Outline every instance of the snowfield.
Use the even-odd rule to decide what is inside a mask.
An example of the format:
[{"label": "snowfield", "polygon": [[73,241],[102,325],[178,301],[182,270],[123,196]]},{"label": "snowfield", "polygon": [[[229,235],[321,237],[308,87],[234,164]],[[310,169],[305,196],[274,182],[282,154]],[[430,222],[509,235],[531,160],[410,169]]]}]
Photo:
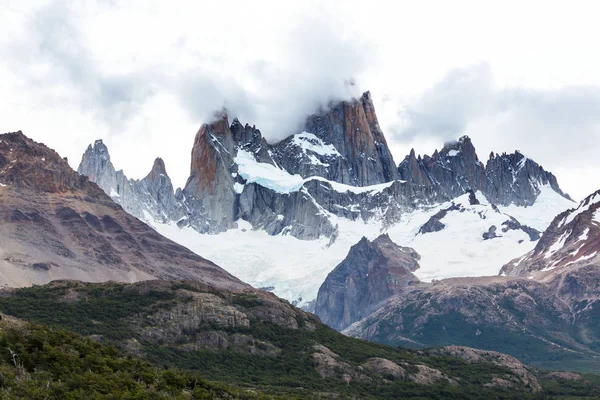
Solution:
[{"label": "snowfield", "polygon": [[[544,230],[556,215],[574,205],[549,188],[544,188],[535,204],[526,208],[513,206],[501,208],[501,213],[495,212],[482,194],[478,191],[477,196],[482,205],[470,205],[466,194],[452,201],[463,207],[463,211],[451,211],[441,221],[446,225],[442,231],[418,235],[419,228],[439,211],[450,206],[452,202],[445,203],[429,209],[419,210],[405,215],[401,222],[384,231],[377,220],[366,223],[332,216],[339,227],[339,235],[335,242],[329,246],[329,237],[313,241],[301,240],[285,235],[270,236],[263,231],[254,231],[248,222],[240,220],[237,228],[217,235],[201,234],[191,228],[179,229],[175,223],[163,224],[151,220],[147,221],[160,233],[219,265],[242,280],[258,288],[271,288],[276,295],[301,305],[315,299],[319,288],[329,272],[345,258],[351,246],[357,243],[364,236],[372,240],[382,233],[388,233],[393,241],[399,245],[412,247],[421,255],[420,268],[414,273],[424,281],[454,277],[496,275],[505,263],[522,255],[533,249],[537,242],[531,241],[527,234],[519,230],[502,231],[502,224],[512,216],[525,225]],[[276,178],[280,189],[290,189],[302,184],[302,178],[294,183]],[[496,225],[498,238],[484,240],[482,236],[492,225]],[[250,172],[240,166],[240,175],[252,176]],[[347,189],[352,190],[382,190],[378,187]],[[336,184],[336,190],[344,190],[346,185]],[[255,168],[256,161],[245,165]]]}]

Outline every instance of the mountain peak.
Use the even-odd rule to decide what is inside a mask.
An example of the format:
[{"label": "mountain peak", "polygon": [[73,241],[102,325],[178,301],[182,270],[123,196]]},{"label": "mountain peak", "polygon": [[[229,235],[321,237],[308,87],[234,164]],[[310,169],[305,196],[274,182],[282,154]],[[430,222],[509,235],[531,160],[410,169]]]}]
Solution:
[{"label": "mountain peak", "polygon": [[335,174],[336,181],[357,186],[365,186],[387,182],[398,179],[396,166],[384,135],[380,128],[370,92],[366,91],[360,98],[349,101],[342,101],[330,104],[329,108],[307,118],[303,131],[315,135],[326,144],[331,144],[345,160],[339,164],[339,170]]},{"label": "mountain peak", "polygon": [[22,131],[18,131],[0,135],[0,182],[19,190],[25,190],[35,192],[42,192],[57,193],[82,191],[92,196],[104,195],[98,187],[90,183],[87,178],[81,176],[71,169],[67,161],[45,145],[34,141],[24,135]]},{"label": "mountain peak", "polygon": [[319,290],[314,312],[327,324],[338,330],[344,329],[354,322],[370,314],[378,304],[394,295],[411,282],[419,282],[412,272],[419,268],[418,260],[419,256],[412,248],[402,247],[394,243],[386,233],[371,241],[364,237],[356,244],[352,246],[346,258],[329,274]]},{"label": "mountain peak", "polygon": [[154,171],[158,173],[161,173],[166,174],[166,169],[165,164],[162,158],[158,157],[157,157],[154,162],[152,169],[152,171]]},{"label": "mountain peak", "polygon": [[154,162],[151,170],[147,177],[152,180],[155,180],[160,178],[161,177],[166,177],[168,176],[166,170],[165,164],[161,157],[157,157]]},{"label": "mountain peak", "polygon": [[503,266],[501,273],[508,275],[525,275],[540,271],[551,275],[568,267],[576,268],[584,263],[590,263],[595,259],[600,259],[600,189],[581,201],[577,207],[568,210],[558,215],[546,230],[533,250],[517,260],[512,261]]}]

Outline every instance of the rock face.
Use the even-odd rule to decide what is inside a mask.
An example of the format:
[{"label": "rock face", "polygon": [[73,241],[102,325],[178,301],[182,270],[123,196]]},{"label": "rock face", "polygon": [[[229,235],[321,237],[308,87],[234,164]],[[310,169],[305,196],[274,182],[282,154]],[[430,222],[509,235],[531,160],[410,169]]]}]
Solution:
[{"label": "rock face", "polygon": [[420,281],[411,273],[419,267],[418,263],[419,255],[412,249],[398,246],[390,240],[389,235],[382,235],[372,242],[364,238],[351,248],[346,259],[329,274],[319,291],[315,307],[315,312],[323,322],[338,330],[342,330],[355,321],[359,320],[373,311],[384,301],[399,292],[412,282]]},{"label": "rock face", "polygon": [[468,136],[463,136],[456,142],[447,143],[438,153],[437,149],[432,156],[416,157],[414,150],[401,162],[398,168],[400,179],[419,184],[438,186],[450,199],[469,191],[481,191],[491,203],[502,205],[508,205],[529,206],[533,204],[540,193],[540,187],[549,186],[555,191],[564,197],[570,199],[560,188],[554,175],[544,170],[541,166],[517,151],[513,154],[496,155],[492,152],[486,166],[479,160],[471,140]]},{"label": "rock face", "polygon": [[[321,176],[329,180],[355,186],[368,186],[392,181],[398,178],[396,166],[383,133],[380,128],[373,104],[370,92],[365,92],[361,98],[332,105],[327,111],[309,117],[306,122],[303,134],[292,136],[276,146],[277,161],[287,170],[306,178],[312,176]],[[296,147],[308,158],[289,157],[290,152],[297,153]]]},{"label": "rock face", "polygon": [[237,206],[238,195],[234,189],[235,180],[231,170],[234,154],[234,142],[227,115],[224,114],[211,124],[204,124],[196,135],[192,151],[191,172],[182,193],[178,196],[181,200],[185,199],[186,209],[189,210],[188,223],[202,233],[215,233],[235,226],[235,221],[237,217]]},{"label": "rock face", "polygon": [[156,159],[150,173],[140,181],[127,178],[122,170],[116,171],[110,159],[110,155],[107,147],[101,140],[97,140],[94,144],[89,146],[83,156],[78,169],[79,173],[86,176],[100,187],[111,197],[113,201],[120,205],[129,213],[141,219],[146,217],[146,213],[156,221],[165,222],[183,217],[184,213],[181,205],[175,198],[171,181],[166,171],[165,164],[161,158]]},{"label": "rock face", "polygon": [[[129,282],[154,278],[173,279],[194,279],[219,287],[239,290],[249,287],[214,264],[164,237],[145,224],[130,215],[115,203],[94,183],[72,170],[64,159],[44,145],[33,141],[19,132],[0,135],[0,154],[5,163],[0,168],[0,260],[0,282],[5,285],[22,286],[45,283],[55,279],[79,279],[89,281],[115,280]],[[153,172],[140,184],[155,188],[156,196],[160,199],[161,188],[171,183],[160,176],[165,168],[157,161]],[[96,150],[103,154],[101,143],[96,143]],[[103,173],[100,179],[112,177]],[[110,166],[108,156],[105,166]]]}]

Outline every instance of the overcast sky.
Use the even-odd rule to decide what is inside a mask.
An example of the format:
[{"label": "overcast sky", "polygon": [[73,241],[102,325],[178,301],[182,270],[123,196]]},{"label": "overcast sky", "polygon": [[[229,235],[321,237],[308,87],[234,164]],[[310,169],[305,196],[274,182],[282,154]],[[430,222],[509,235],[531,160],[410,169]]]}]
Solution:
[{"label": "overcast sky", "polygon": [[398,164],[412,147],[423,155],[464,134],[470,135],[484,163],[491,152],[520,150],[556,174],[563,189],[578,199],[600,188],[600,71],[598,8],[595,1],[493,1],[406,1],[191,1],[109,0],[55,1],[0,0],[0,132],[23,130],[25,134],[54,148],[76,168],[87,145],[101,137],[109,147],[114,165],[136,179],[150,171],[154,158],[161,155],[176,186],[183,185],[188,176],[192,141],[199,126],[224,106],[244,123],[255,124],[272,143],[294,132],[307,114],[331,100],[349,98],[369,89],[372,93],[379,119]]}]

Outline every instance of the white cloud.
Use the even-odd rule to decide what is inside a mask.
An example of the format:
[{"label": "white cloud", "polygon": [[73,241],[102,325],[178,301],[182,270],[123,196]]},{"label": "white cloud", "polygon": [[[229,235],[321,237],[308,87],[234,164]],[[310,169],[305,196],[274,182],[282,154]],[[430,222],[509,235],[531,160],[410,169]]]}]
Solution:
[{"label": "white cloud", "polygon": [[[581,1],[567,7],[549,2],[521,2],[509,0],[493,6],[475,1],[436,2],[338,1],[281,2],[264,0],[204,2],[136,0],[126,2],[42,0],[27,2],[7,0],[0,3],[4,35],[0,36],[0,131],[20,130],[67,155],[75,167],[87,144],[100,137],[108,143],[116,166],[137,179],[148,173],[155,156],[162,156],[176,185],[183,185],[189,171],[189,154],[196,129],[223,105],[244,122],[257,125],[270,140],[277,140],[294,131],[306,114],[333,99],[347,98],[370,88],[383,126],[398,162],[413,145],[420,152],[430,152],[447,140],[466,133],[472,136],[483,158],[489,150],[511,151],[518,147],[557,174],[562,185],[578,197],[594,189],[599,176],[592,150],[598,142],[597,113],[600,82],[600,55],[593,51],[600,29],[595,22],[597,3]],[[572,175],[583,173],[590,179],[571,179]]]}]

